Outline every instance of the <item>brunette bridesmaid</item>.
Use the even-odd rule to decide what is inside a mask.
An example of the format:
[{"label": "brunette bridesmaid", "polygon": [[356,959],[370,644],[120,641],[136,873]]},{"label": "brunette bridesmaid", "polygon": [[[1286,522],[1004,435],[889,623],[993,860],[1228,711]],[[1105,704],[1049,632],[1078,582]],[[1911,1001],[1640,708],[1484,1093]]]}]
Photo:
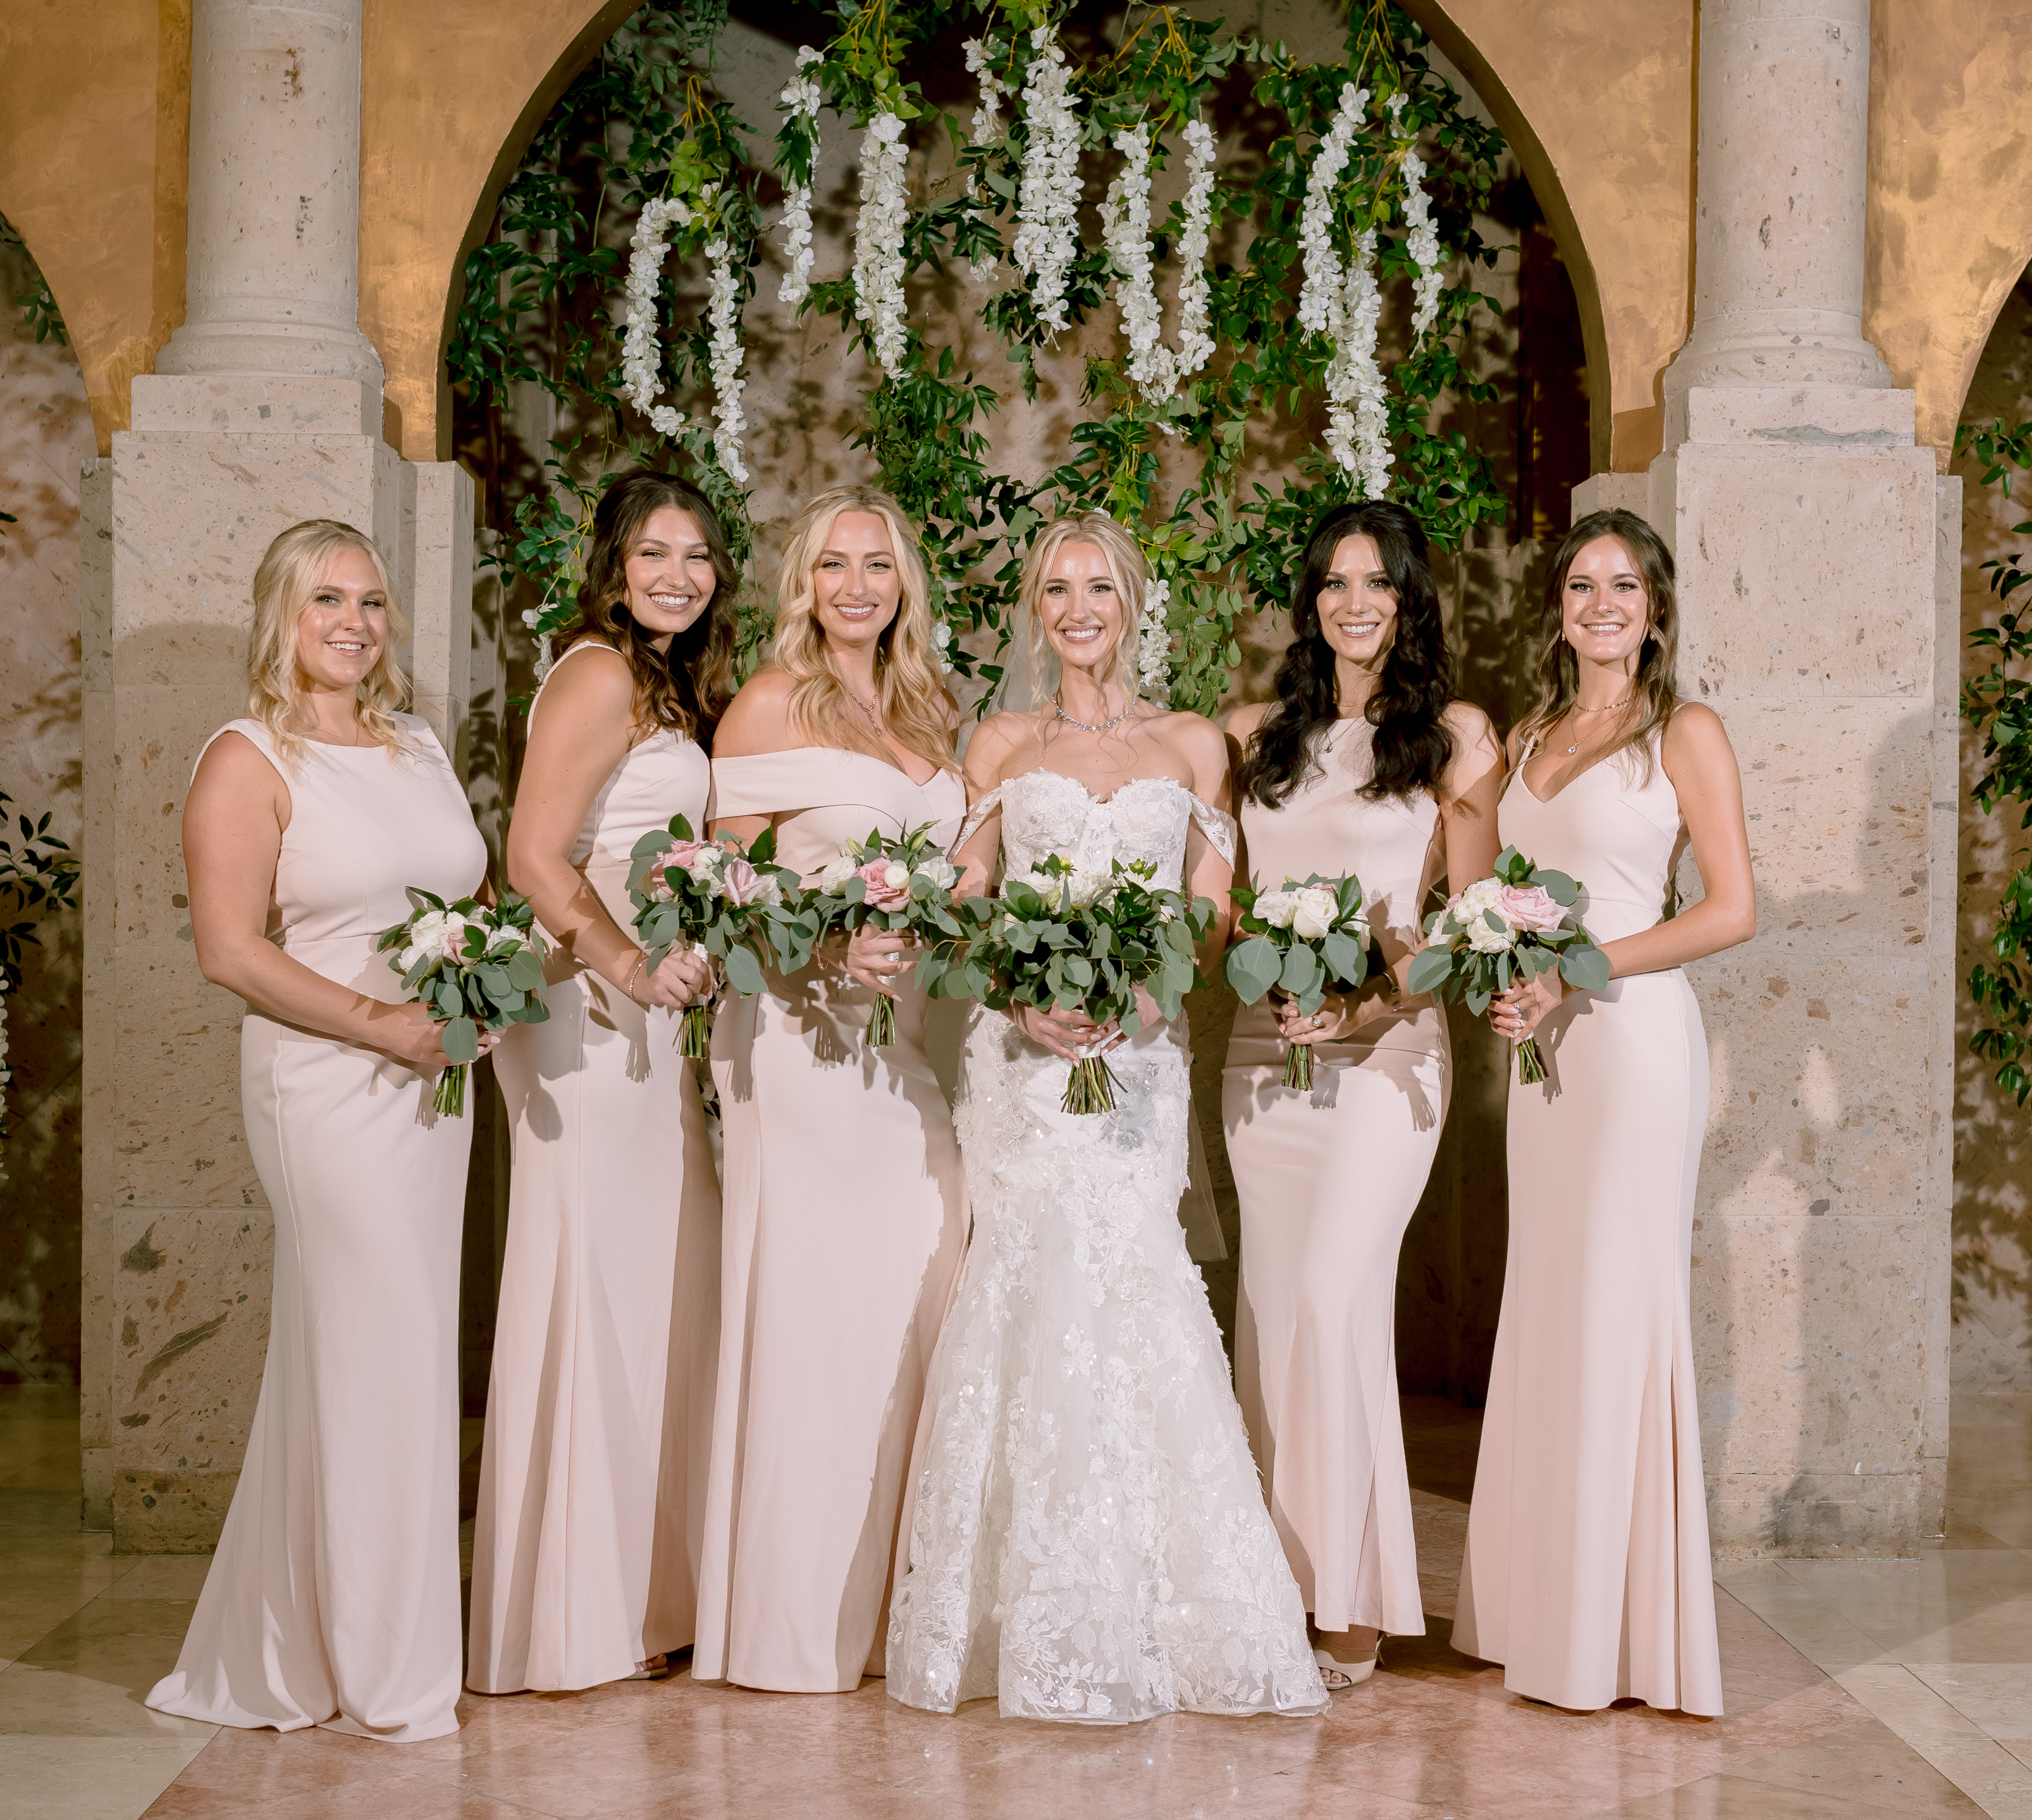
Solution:
[{"label": "brunette bridesmaid", "polygon": [[668,1655],[692,1643],[718,1338],[719,1195],[697,1081],[678,1047],[680,1011],[712,988],[703,963],[674,951],[653,970],[633,936],[627,884],[633,843],[681,813],[702,831],[709,808],[708,742],[729,693],[736,573],[711,506],[682,481],[640,473],[612,483],[598,506],[576,626],[536,696],[507,844],[506,869],[552,944],[547,1022],[516,1026],[495,1061],[510,1118],[514,1170],[474,1538],[469,1685],[482,1692],[570,1689],[668,1670]]},{"label": "brunette bridesmaid", "polygon": [[[965,1178],[946,1098],[924,1050],[924,998],[906,977],[915,958],[897,937],[867,932],[764,995],[725,1004],[713,1040],[726,1152],[723,1326],[693,1677],[786,1691],[846,1691],[883,1668],[882,1645],[906,1474],[929,1363],[967,1232]],[[964,787],[954,758],[954,708],[935,669],[926,574],[916,538],[893,499],[865,487],[822,494],[795,521],[779,575],[774,662],[744,686],[719,730],[714,754],[716,829],[746,838],[774,826],[780,862],[809,876],[874,828],[892,837],[929,823],[933,841],[949,846],[964,815]],[[873,1049],[865,1037],[877,991],[896,1000],[896,1041]]]},{"label": "brunette bridesmaid", "polygon": [[[1504,1665],[1507,1687],[1539,1701],[1587,1711],[1630,1696],[1660,1708],[1718,1716],[1722,1700],[1690,1317],[1690,1252],[1695,1190],[1709,1104],[1709,1059],[1700,1011],[1682,966],[1749,940],[1755,929],[1754,888],[1737,764],[1717,716],[1676,696],[1673,559],[1653,529],[1635,514],[1615,510],[1584,517],[1558,548],[1548,595],[1539,704],[1511,735],[1511,772],[1498,812],[1500,838],[1584,885],[1578,910],[1611,961],[1612,983],[1601,992],[1567,989],[1556,972],[1494,1001],[1492,1022],[1513,1041],[1535,1033],[1547,1062],[1544,1082],[1510,1086],[1508,1261],[1452,1641],[1466,1653]],[[1690,842],[1703,891],[1675,914],[1674,869]]]},{"label": "brunette bridesmaid", "polygon": [[[1242,750],[1238,778],[1246,869],[1261,889],[1312,875],[1356,874],[1387,968],[1351,995],[1330,994],[1309,1017],[1275,993],[1237,1016],[1223,1075],[1223,1116],[1242,1218],[1236,1358],[1238,1392],[1276,1523],[1314,1626],[1317,1657],[1331,1686],[1350,1686],[1373,1673],[1380,1633],[1422,1635],[1424,1626],[1395,1368],[1394,1307],[1399,1249],[1432,1164],[1449,1099],[1451,1059],[1445,1016],[1429,997],[1405,997],[1402,979],[1421,943],[1420,906],[1436,877],[1462,885],[1492,870],[1502,753],[1485,715],[1452,697],[1451,664],[1422,528],[1400,505],[1375,501],[1339,507],[1321,518],[1307,544],[1293,594],[1293,638],[1277,673],[1276,701],[1238,710],[1227,725]],[[1314,1048],[1314,1087],[1305,1095],[1282,1085],[1287,1044]]]},{"label": "brunette bridesmaid", "polygon": [[460,1247],[471,1123],[432,1113],[433,1078],[446,1063],[437,1024],[404,995],[375,938],[409,914],[412,884],[454,899],[482,888],[487,857],[456,774],[424,720],[402,711],[409,689],[392,656],[408,632],[379,551],[353,526],[312,520],[277,536],[254,576],[248,714],[211,736],[198,761],[182,824],[192,924],[201,971],[248,1002],[241,1033],[243,1111],[251,1153],[275,1217],[275,1273],[268,1346],[244,1465],[177,1667],[147,1697],[157,1710],[218,1724],[290,1730],[315,1725],[385,1741],[411,1743],[455,1732],[460,1676],[458,1321]]}]

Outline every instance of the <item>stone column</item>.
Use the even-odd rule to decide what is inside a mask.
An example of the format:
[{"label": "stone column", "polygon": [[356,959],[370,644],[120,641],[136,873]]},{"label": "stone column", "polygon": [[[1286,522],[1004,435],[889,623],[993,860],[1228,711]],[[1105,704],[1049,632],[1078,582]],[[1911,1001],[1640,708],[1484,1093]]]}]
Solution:
[{"label": "stone column", "polygon": [[[1720,713],[1740,761],[1758,886],[1759,933],[1754,943],[1690,968],[1708,1026],[1714,1093],[1692,1249],[1694,1317],[1714,1545],[1719,1556],[1909,1553],[1940,1528],[1945,1475],[1953,925],[1937,906],[1952,890],[1955,746],[1935,717],[1955,667],[1937,661],[1935,464],[1914,442],[1914,394],[1896,388],[1861,331],[1869,43],[1868,0],[1701,0],[1695,324],[1665,379],[1666,449],[1647,477],[1600,476],[1576,493],[1576,511],[1610,503],[1645,506],[1679,562],[1681,693]],[[1689,862],[1682,896],[1701,889]]]},{"label": "stone column", "polygon": [[357,325],[360,0],[196,0],[187,320],[133,391],[131,427],[88,474],[83,572],[88,860],[95,881],[86,950],[84,1438],[88,1526],[112,1527],[121,1550],[202,1549],[215,1538],[236,1481],[260,1377],[267,1325],[272,1228],[240,1121],[237,1000],[204,983],[194,962],[178,828],[190,772],[208,734],[245,709],[244,660],[253,570],[275,534],[306,518],[343,519],[377,540],[412,610],[416,707],[457,758],[469,691],[473,484],[456,464],[404,464],[382,439],[381,363]]}]

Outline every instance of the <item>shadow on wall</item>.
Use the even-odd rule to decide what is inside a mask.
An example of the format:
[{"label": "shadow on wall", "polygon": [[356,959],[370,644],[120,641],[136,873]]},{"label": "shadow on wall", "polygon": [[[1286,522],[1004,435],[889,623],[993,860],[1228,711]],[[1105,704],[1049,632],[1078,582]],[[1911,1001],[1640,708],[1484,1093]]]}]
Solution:
[{"label": "shadow on wall", "polygon": [[[1991,1067],[1967,1050],[1978,1022],[1964,984],[1972,963],[1986,951],[2002,889],[2029,838],[2009,805],[1985,817],[1972,807],[1968,790],[1983,773],[1979,740],[1964,727],[1957,928],[1956,1066],[1954,1237],[1955,1269],[1952,1380],[1955,1389],[2032,1389],[2032,1105],[2021,1108],[1993,1082]],[[2011,497],[1980,484],[1982,465],[1970,455],[1955,464],[1963,480],[1962,629],[1963,676],[1986,669],[1988,659],[1967,650],[1967,633],[1996,613],[1983,561],[2013,552],[2032,552],[2032,535],[2013,535],[2012,527],[2032,518],[2032,474],[2013,473]],[[1963,408],[1963,421],[2032,420],[2032,273],[2028,273],[2003,305]]]},{"label": "shadow on wall", "polygon": [[[81,748],[77,566],[79,465],[95,449],[81,373],[70,351],[53,338],[38,342],[12,300],[31,290],[35,268],[22,246],[0,242],[0,509],[16,517],[0,542],[0,780],[21,813],[52,814],[52,831],[76,846],[79,832]],[[6,1003],[9,1055],[15,1074],[7,1108],[13,1130],[5,1147],[6,1220],[0,1223],[0,1382],[76,1382],[80,1363],[80,1179],[81,1019],[81,921],[74,913],[42,918],[24,961],[23,990]]]}]

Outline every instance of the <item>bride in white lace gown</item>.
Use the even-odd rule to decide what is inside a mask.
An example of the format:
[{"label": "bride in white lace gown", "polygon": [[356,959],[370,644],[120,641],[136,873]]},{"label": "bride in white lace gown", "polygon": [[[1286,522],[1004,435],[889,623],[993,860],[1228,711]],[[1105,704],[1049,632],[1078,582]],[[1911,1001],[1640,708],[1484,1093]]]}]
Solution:
[{"label": "bride in white lace gown", "polygon": [[[1214,1321],[1176,1214],[1188,1162],[1189,1059],[1183,1019],[1167,1028],[1151,1016],[1133,1039],[1067,1011],[982,1012],[971,1023],[956,1114],[976,1223],[961,1282],[934,1362],[914,1456],[886,1659],[889,1692],[905,1704],[943,1712],[994,1694],[1005,1717],[1121,1723],[1172,1712],[1317,1713],[1327,1706],[1298,1590],[1266,1509]],[[1059,660],[1064,682],[1040,710],[996,715],[977,731],[966,758],[974,805],[962,844],[971,889],[983,888],[999,847],[1003,869],[1019,872],[1053,851],[1104,871],[1111,858],[1149,861],[1160,884],[1226,900],[1234,853],[1223,738],[1206,720],[1137,701],[1129,682],[1145,576],[1136,544],[1102,514],[1048,528],[1025,566],[1023,592],[1036,642]],[[1078,1116],[1059,1110],[1070,1061],[1085,1043],[1106,1043],[1119,1087],[1115,1112]]]}]

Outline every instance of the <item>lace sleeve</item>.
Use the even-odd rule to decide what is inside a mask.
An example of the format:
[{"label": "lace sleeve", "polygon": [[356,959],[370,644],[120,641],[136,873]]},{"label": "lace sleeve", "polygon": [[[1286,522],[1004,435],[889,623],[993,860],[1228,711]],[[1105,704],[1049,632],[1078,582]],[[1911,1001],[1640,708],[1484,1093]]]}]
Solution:
[{"label": "lace sleeve", "polygon": [[1223,859],[1232,865],[1237,852],[1237,824],[1232,817],[1199,798],[1195,794],[1187,792],[1192,819]]},{"label": "lace sleeve", "polygon": [[991,815],[999,809],[1005,786],[999,786],[983,797],[968,810],[958,834],[952,844],[952,851],[962,849]]}]

